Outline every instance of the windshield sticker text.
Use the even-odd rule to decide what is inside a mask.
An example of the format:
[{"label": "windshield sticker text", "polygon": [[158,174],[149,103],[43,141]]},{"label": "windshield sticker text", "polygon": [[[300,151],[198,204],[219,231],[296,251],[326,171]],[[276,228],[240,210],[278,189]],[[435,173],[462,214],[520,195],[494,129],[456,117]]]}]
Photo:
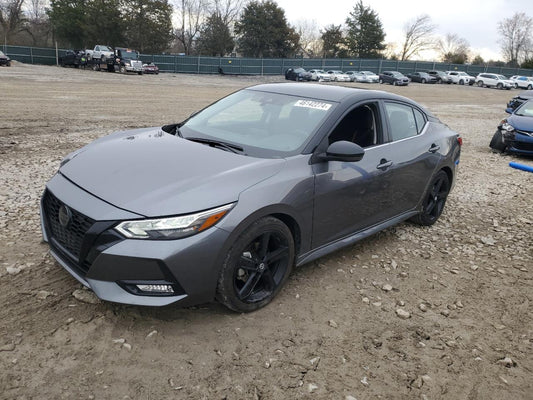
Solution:
[{"label": "windshield sticker text", "polygon": [[298,100],[294,105],[294,106],[299,107],[309,108],[321,110],[326,111],[331,107],[331,104],[327,103],[309,100]]}]

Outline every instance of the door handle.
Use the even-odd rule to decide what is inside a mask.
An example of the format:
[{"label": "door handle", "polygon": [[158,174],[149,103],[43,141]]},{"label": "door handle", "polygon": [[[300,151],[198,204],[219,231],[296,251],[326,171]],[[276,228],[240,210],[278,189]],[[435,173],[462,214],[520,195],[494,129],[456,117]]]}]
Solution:
[{"label": "door handle", "polygon": [[389,161],[385,159],[381,159],[380,162],[380,164],[375,168],[382,170],[384,170],[388,168],[393,165],[392,161]]},{"label": "door handle", "polygon": [[432,144],[430,148],[429,147],[429,152],[434,153],[438,151],[439,149],[440,151],[440,146],[435,144]]}]

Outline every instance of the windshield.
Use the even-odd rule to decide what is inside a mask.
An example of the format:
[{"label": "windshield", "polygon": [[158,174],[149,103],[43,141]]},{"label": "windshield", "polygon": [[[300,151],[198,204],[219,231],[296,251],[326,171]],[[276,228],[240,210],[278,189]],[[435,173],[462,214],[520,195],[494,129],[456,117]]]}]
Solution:
[{"label": "windshield", "polygon": [[403,74],[399,72],[392,72],[392,75],[396,77],[403,77]]},{"label": "windshield", "polygon": [[501,75],[497,75],[498,79],[503,80],[507,80],[507,78],[505,76]]},{"label": "windshield", "polygon": [[0,52],[0,56],[5,56],[5,55],[1,50]]},{"label": "windshield", "polygon": [[334,109],[335,103],[331,102],[281,94],[245,89],[220,100],[189,119],[179,130],[184,138],[202,138],[221,141],[242,147],[245,154],[258,157],[273,158],[283,157],[298,154],[314,133],[326,116]]},{"label": "windshield", "polygon": [[370,75],[375,75],[375,73],[371,71],[361,71],[361,73],[367,75],[367,74]]},{"label": "windshield", "polygon": [[107,51],[111,52],[114,51],[110,48],[106,46],[101,45],[100,47],[100,51]]},{"label": "windshield", "polygon": [[126,59],[130,59],[137,60],[139,57],[138,53],[134,51],[125,50],[121,50],[121,56]]},{"label": "windshield", "polygon": [[533,101],[528,101],[524,103],[515,111],[515,113],[514,114],[518,116],[524,116],[533,117]]}]

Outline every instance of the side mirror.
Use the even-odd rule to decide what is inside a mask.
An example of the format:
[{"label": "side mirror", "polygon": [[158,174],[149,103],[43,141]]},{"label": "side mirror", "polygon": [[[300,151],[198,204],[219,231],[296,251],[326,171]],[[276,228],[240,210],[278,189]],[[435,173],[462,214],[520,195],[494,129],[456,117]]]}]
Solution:
[{"label": "side mirror", "polygon": [[352,142],[346,141],[338,141],[329,145],[325,153],[319,154],[318,157],[321,161],[334,161],[355,162],[359,161],[363,158],[365,151],[362,147]]},{"label": "side mirror", "polygon": [[514,110],[512,108],[508,107],[509,108],[506,108],[505,112],[509,114],[512,114]]}]

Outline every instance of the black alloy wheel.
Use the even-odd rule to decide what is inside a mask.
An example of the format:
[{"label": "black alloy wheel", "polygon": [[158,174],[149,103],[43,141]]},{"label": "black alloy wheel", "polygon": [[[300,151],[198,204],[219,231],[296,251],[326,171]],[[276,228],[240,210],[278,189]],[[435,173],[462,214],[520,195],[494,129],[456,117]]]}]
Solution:
[{"label": "black alloy wheel", "polygon": [[424,196],[422,207],[422,210],[419,214],[412,218],[412,221],[420,225],[427,226],[433,225],[438,219],[442,213],[450,190],[450,182],[447,174],[441,169],[435,176],[432,181],[427,192]]},{"label": "black alloy wheel", "polygon": [[223,264],[219,278],[217,290],[217,299],[228,308],[238,312],[250,312],[258,309],[269,303],[278,293],[291,273],[294,262],[294,241],[290,230],[284,223],[274,217],[265,217],[255,222],[242,233],[237,239],[230,250]]}]

